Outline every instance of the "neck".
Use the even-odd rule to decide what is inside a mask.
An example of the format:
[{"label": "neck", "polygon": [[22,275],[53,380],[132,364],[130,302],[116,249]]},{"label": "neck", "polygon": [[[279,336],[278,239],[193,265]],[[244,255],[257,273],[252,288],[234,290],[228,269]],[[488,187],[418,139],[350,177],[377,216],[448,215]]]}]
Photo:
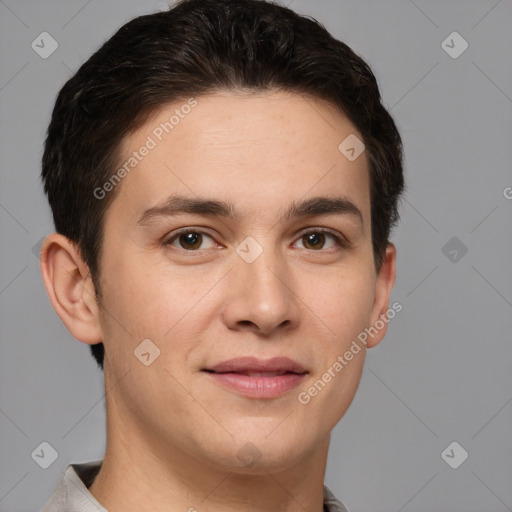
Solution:
[{"label": "neck", "polygon": [[118,417],[109,411],[107,415],[107,447],[101,468],[89,491],[109,512],[128,512],[144,510],[160,511],[179,510],[191,512],[215,511],[232,512],[261,512],[271,510],[279,510],[285,512],[308,511],[323,512],[323,486],[329,441],[329,437],[296,462],[290,467],[284,461],[279,468],[267,468],[259,464],[251,469],[216,464],[214,460],[192,456],[181,448],[179,442],[162,444],[148,439],[143,428],[117,421]]}]

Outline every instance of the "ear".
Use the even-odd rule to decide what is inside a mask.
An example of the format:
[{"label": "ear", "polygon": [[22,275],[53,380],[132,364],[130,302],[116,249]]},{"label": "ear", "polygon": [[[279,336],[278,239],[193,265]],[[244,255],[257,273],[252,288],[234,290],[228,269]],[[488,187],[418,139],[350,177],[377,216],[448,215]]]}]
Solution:
[{"label": "ear", "polygon": [[[396,274],[396,248],[394,244],[389,243],[386,249],[382,265],[377,278],[374,304],[372,308],[370,327],[374,327],[378,332],[373,336],[369,336],[367,340],[367,348],[375,347],[385,336],[388,324],[387,313],[389,309],[389,300],[392,289],[395,282]],[[385,324],[382,328],[377,329],[374,324],[381,320],[377,325]]]},{"label": "ear", "polygon": [[66,237],[57,233],[47,236],[42,245],[40,256],[40,268],[44,284],[53,307],[60,318],[73,336],[80,341],[92,345],[103,341],[99,319],[99,308],[96,302],[94,286],[87,265],[83,262],[77,247]]}]

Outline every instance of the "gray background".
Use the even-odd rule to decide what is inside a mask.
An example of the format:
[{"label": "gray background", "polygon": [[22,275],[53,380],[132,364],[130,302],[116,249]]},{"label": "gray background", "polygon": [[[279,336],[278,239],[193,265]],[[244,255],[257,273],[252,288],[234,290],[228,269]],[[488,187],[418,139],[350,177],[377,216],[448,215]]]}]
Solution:
[{"label": "gray background", "polygon": [[[367,60],[377,76],[384,101],[396,119],[405,144],[407,192],[401,207],[402,222],[392,237],[398,248],[398,276],[391,300],[403,303],[403,311],[391,322],[386,340],[370,351],[359,391],[350,409],[334,431],[325,482],[351,511],[512,511],[512,340],[512,239],[511,234],[512,188],[512,4],[510,0],[453,1],[359,0],[292,1],[290,7],[313,16]],[[35,511],[49,499],[68,463],[97,459],[103,456],[105,415],[102,376],[85,346],[73,339],[53,311],[43,285],[35,252],[42,237],[54,229],[38,175],[45,131],[58,89],[84,61],[128,19],[160,9],[163,3],[138,0],[122,1],[0,1],[0,97],[1,121],[0,256],[1,385],[0,404],[0,511]],[[31,452],[44,440],[58,451],[58,459],[45,471],[31,457]],[[48,59],[42,59],[30,45],[43,30],[49,32],[60,46]],[[470,455],[458,469],[452,469],[441,457],[442,450],[456,440]],[[459,58],[449,56],[440,43],[455,30],[470,44]],[[457,257],[442,248],[454,236]],[[469,250],[461,257],[463,244]]]}]

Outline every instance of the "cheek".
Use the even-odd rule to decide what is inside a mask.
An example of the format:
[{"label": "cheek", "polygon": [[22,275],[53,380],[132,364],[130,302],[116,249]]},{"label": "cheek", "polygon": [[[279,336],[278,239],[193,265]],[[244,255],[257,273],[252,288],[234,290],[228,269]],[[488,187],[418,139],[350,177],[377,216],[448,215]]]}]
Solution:
[{"label": "cheek", "polygon": [[346,343],[350,344],[351,340],[369,324],[375,294],[375,283],[371,276],[368,272],[358,272],[348,268],[317,282],[315,287],[310,286],[304,289],[304,302],[323,324],[328,328],[327,332],[331,334],[330,339],[334,336],[335,344],[338,350]]},{"label": "cheek", "polygon": [[160,350],[159,363],[172,366],[178,361],[186,360],[197,345],[205,326],[210,320],[215,309],[211,302],[213,294],[208,292],[219,279],[213,273],[208,276],[197,276],[190,268],[182,272],[171,272],[167,269],[156,266],[141,265],[139,269],[122,263],[115,271],[115,275],[120,285],[110,290],[109,303],[113,314],[106,319],[112,329],[107,340],[112,355],[130,364],[133,350],[145,339],[150,339]]},{"label": "cheek", "polygon": [[[105,308],[112,312],[112,316],[127,325],[125,327],[131,332],[145,335],[146,333],[139,331],[150,327],[155,330],[155,319],[162,324],[169,314],[186,299],[186,294],[180,294],[180,302],[176,301],[176,296],[179,286],[173,279],[164,277],[162,273],[157,270],[149,258],[138,257],[138,253],[131,247],[126,247],[118,252],[120,258],[105,258],[104,265],[104,288]],[[122,255],[131,252],[136,252],[130,257]],[[163,328],[156,331],[160,333]],[[166,314],[162,314],[164,309]]]},{"label": "cheek", "polygon": [[148,337],[152,336],[161,340],[170,336],[182,326],[187,323],[187,316],[193,309],[197,301],[198,289],[193,290],[181,285],[180,280],[176,279],[140,275],[136,278],[131,280],[120,289],[116,299],[118,304],[122,309],[120,313],[130,327],[130,332],[139,336]]}]

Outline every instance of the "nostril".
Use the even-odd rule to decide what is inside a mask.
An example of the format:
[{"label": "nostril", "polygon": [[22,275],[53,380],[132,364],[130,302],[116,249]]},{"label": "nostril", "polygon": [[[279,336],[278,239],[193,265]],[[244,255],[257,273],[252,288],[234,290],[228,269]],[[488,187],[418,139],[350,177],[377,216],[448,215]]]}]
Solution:
[{"label": "nostril", "polygon": [[236,323],[238,323],[240,327],[255,328],[257,328],[257,326],[253,321],[247,320],[241,320]]}]

